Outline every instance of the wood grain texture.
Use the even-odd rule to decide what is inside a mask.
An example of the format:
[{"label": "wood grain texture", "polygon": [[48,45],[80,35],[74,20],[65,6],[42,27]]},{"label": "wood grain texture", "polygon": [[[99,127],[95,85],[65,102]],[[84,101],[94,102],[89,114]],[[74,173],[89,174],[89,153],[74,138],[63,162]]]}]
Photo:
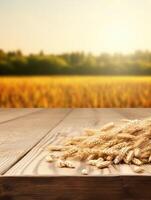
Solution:
[{"label": "wood grain texture", "polygon": [[[74,169],[62,168],[64,169],[57,168],[54,163],[48,163],[44,160],[47,154],[46,147],[50,144],[59,144],[63,140],[68,137],[79,135],[81,134],[84,128],[99,128],[103,124],[112,121],[117,121],[123,118],[128,118],[128,112],[131,119],[136,118],[149,117],[150,113],[148,109],[74,109],[74,111],[69,114],[64,120],[35,146],[28,154],[17,163],[11,169],[6,172],[6,175],[12,175],[10,176],[19,175],[31,175],[35,176],[39,175],[64,176],[77,176],[81,175],[81,170],[85,167],[85,163],[79,162],[76,163],[76,168]],[[134,173],[131,166],[127,165],[119,165],[117,166],[113,166],[108,169],[95,169],[92,167],[88,167],[89,172],[89,176],[99,176],[106,175],[104,176],[113,175],[139,175]],[[150,168],[145,167],[145,175],[150,175],[151,171]]]},{"label": "wood grain texture", "polygon": [[[150,116],[150,109],[76,109],[71,113],[69,114],[67,118],[63,121],[49,134],[36,146],[32,150],[32,151],[21,160],[12,168],[5,175],[49,175],[54,176],[59,175],[57,176],[72,175],[77,176],[81,175],[81,169],[85,167],[85,163],[77,163],[77,169],[62,169],[56,168],[55,164],[50,164],[45,162],[45,157],[47,153],[45,149],[49,143],[59,144],[62,140],[69,136],[74,135],[80,134],[84,128],[99,128],[101,125],[110,121],[116,121],[122,118],[128,118],[128,114],[131,119],[146,117]],[[97,170],[89,166],[89,176],[93,176],[95,175],[99,176],[106,175],[138,175],[132,171],[132,167],[125,165],[121,165],[117,166],[114,166],[108,169]],[[151,171],[149,168],[145,167],[145,175],[149,175]]]},{"label": "wood grain texture", "polygon": [[0,112],[0,124],[5,123],[9,122],[7,121],[15,120],[21,117],[25,117],[24,116],[29,114],[33,112],[36,112],[42,109],[26,108],[21,109],[17,108],[18,109],[14,108],[16,109],[12,108],[10,108],[2,109],[1,107]]},{"label": "wood grain texture", "polygon": [[[0,178],[0,199],[17,200],[41,200],[39,199],[48,200],[48,199],[55,200],[89,200],[93,199],[98,200],[151,200],[151,192],[150,188],[151,178],[151,169],[150,165],[146,165],[144,174],[140,175],[133,173],[132,166],[125,165],[111,166],[109,169],[95,170],[90,167],[88,176],[81,176],[81,169],[85,168],[85,163],[77,163],[77,169],[57,169],[54,164],[45,163],[45,157],[47,154],[46,147],[50,144],[58,144],[67,137],[79,135],[82,133],[84,128],[99,128],[101,125],[110,121],[117,121],[123,118],[127,118],[131,119],[151,117],[151,109],[75,109],[72,111],[67,110],[65,115],[65,111],[60,111],[62,114],[58,112],[47,111],[39,112],[40,120],[36,114],[31,114],[32,117],[28,118],[26,117],[16,121],[20,125],[16,125],[12,122],[8,122],[8,126],[0,125],[0,130],[6,131],[8,127],[7,134],[13,129],[14,136],[5,141],[4,142],[11,153],[6,156],[5,161],[9,163],[12,158],[13,165],[12,167],[5,168],[6,172]],[[19,151],[18,150],[25,151],[18,161],[16,157],[17,162],[14,164],[15,153]],[[53,119],[56,123],[56,119],[60,118],[59,122],[50,129],[50,124],[54,124]],[[19,140],[19,132],[21,131],[23,138]],[[16,151],[12,145],[11,141],[17,149]],[[37,137],[39,138],[35,145],[33,140],[37,141]],[[61,114],[65,117],[60,117]],[[36,135],[43,135],[43,137]],[[29,152],[26,150],[30,148]],[[3,148],[6,150],[5,145]],[[48,130],[47,135],[46,130]],[[20,142],[21,148],[19,145]]]},{"label": "wood grain texture", "polygon": [[150,200],[151,198],[150,184],[151,180],[151,176],[111,176],[103,177],[105,176],[99,177],[76,177],[72,176],[68,177],[50,177],[0,177],[0,199],[3,200],[5,199],[10,200],[26,200],[24,199],[32,200],[66,200],[93,200],[91,199],[100,200]]},{"label": "wood grain texture", "polygon": [[36,112],[32,113],[23,117],[8,122],[0,125],[0,174],[2,174],[6,171],[20,159],[38,143],[40,139],[41,139],[62,120],[70,111],[70,109],[43,109]]},{"label": "wood grain texture", "polygon": [[148,118],[150,117],[151,119],[151,108],[115,108],[114,110],[121,114],[127,119],[139,119]]},{"label": "wood grain texture", "polygon": [[107,177],[109,178],[103,178],[92,177],[88,179],[87,177],[31,177],[2,177],[0,180],[0,195],[1,199],[8,199],[15,200],[19,199],[21,200],[25,199],[32,200],[42,200],[40,199],[49,200],[47,199],[56,200],[89,200],[94,199],[99,200],[99,199],[103,200],[106,199],[111,200],[115,199],[117,200],[121,200],[122,196],[121,190],[122,192],[121,182],[119,177],[113,178]]}]

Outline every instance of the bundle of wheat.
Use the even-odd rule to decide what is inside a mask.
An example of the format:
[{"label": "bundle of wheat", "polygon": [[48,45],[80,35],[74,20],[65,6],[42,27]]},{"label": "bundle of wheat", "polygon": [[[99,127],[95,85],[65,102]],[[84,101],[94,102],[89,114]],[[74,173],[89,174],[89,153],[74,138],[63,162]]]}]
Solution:
[{"label": "bundle of wheat", "polygon": [[[121,123],[115,123],[111,122],[105,125],[98,130],[89,129],[84,131],[84,135],[71,138],[67,140],[60,146],[48,146],[49,152],[50,152],[46,159],[49,162],[57,162],[59,167],[64,167],[73,168],[75,167],[71,160],[80,160],[80,161],[84,160],[89,165],[95,166],[100,169],[108,167],[113,164],[116,165],[120,163],[132,164],[136,167],[133,168],[135,172],[140,173],[144,171],[141,165],[146,164],[151,162],[151,119],[145,119],[143,120],[122,120]],[[59,156],[55,156],[54,151],[58,151],[60,152]],[[83,172],[82,172],[84,174],[88,174]]]}]

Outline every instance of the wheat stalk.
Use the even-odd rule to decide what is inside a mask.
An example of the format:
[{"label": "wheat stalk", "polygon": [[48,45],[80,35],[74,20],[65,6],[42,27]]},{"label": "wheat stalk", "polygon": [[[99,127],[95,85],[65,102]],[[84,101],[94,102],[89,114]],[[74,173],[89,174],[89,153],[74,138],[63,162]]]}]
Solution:
[{"label": "wheat stalk", "polygon": [[[49,162],[57,162],[57,167],[62,167],[75,168],[74,164],[68,159],[75,159],[87,161],[88,165],[96,166],[98,168],[103,168],[107,167],[112,164],[117,164],[121,163],[130,164],[134,164],[135,166],[134,171],[139,173],[143,172],[143,168],[139,168],[138,166],[151,162],[151,119],[145,119],[143,120],[124,120],[124,124],[116,124],[112,122],[109,123],[97,130],[93,129],[87,129],[82,136],[77,136],[69,139],[65,141],[62,145],[56,146],[49,146],[48,150],[51,152],[51,156],[47,156],[46,160]],[[53,151],[59,151],[61,154],[58,159],[54,159],[52,156]],[[81,173],[86,175],[89,171]]]}]

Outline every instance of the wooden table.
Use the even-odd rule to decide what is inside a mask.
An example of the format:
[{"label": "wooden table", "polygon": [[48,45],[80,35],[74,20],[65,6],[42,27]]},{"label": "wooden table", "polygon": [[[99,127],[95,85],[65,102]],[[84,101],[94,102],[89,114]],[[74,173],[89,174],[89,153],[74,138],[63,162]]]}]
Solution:
[{"label": "wooden table", "polygon": [[112,121],[116,121],[123,118],[136,119],[147,117],[151,117],[151,109],[137,108],[139,109],[0,109],[0,199],[14,200],[19,199],[23,200],[44,199],[68,200],[73,199],[79,200],[92,199],[102,199],[111,200],[118,199],[135,200],[151,199],[151,167],[146,165],[145,173],[141,175],[135,174],[129,165],[120,165],[109,169],[97,170],[91,170],[89,176],[81,176],[81,170],[84,166],[84,163],[80,163],[77,169],[61,169],[57,168],[52,164],[45,162],[45,157],[47,154],[46,147],[51,143],[59,144],[60,141],[69,136],[80,134],[84,128],[98,128],[105,123]]}]

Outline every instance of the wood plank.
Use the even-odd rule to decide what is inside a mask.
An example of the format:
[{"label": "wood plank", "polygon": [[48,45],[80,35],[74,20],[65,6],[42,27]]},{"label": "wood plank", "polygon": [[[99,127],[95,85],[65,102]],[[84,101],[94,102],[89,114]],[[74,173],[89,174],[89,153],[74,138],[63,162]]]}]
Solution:
[{"label": "wood plank", "polygon": [[[124,114],[119,114],[116,110],[112,109],[74,109],[74,111],[67,116],[58,126],[54,129],[29,152],[29,153],[7,172],[6,171],[6,175],[49,175],[54,176],[58,175],[59,176],[72,175],[77,176],[81,175],[81,170],[84,166],[84,164],[82,163],[77,163],[77,168],[75,169],[62,169],[56,168],[54,164],[52,164],[45,162],[45,158],[47,154],[46,147],[51,143],[55,144],[59,144],[62,140],[70,136],[80,135],[83,131],[84,128],[98,128],[105,123],[109,122],[110,121],[116,121],[122,118],[124,118]],[[104,172],[100,170],[96,171],[91,170],[91,175],[102,175],[102,172],[107,174],[107,172]]]},{"label": "wood plank", "polygon": [[0,178],[0,199],[5,200],[3,199],[25,200],[25,199],[32,200],[42,200],[40,199],[46,200],[50,199],[53,200],[62,199],[71,200],[69,199],[76,200],[89,200],[93,199],[98,200],[130,200],[150,200],[151,198],[150,184],[151,180],[151,176],[121,176],[123,177],[117,176],[97,177],[76,177],[72,176],[62,177],[50,177],[46,176],[30,177],[4,177],[6,176]]},{"label": "wood plank", "polygon": [[11,199],[18,200],[16,199],[25,200],[23,199],[34,200],[32,199],[39,200],[43,199],[46,200],[50,199],[52,200],[63,199],[68,200],[72,199],[73,200],[92,200],[90,199],[103,200],[122,200],[122,193],[121,181],[119,177],[114,178],[110,177],[106,178],[89,177],[89,179],[86,177],[29,177],[2,177],[0,180],[0,195],[1,199]]},{"label": "wood plank", "polygon": [[[0,178],[0,199],[19,199],[23,200],[28,198],[29,200],[36,199],[36,200],[41,199],[47,200],[48,199],[54,200],[61,199],[75,199],[82,200],[97,199],[108,200],[112,199],[123,200],[131,199],[136,200],[143,200],[141,199],[150,200],[151,198],[151,193],[150,186],[151,176],[148,174],[144,175],[133,174],[130,166],[126,165],[113,166],[112,168],[95,171],[90,170],[90,175],[85,177],[80,174],[81,169],[84,167],[84,163],[80,163],[78,167],[75,171],[71,169],[58,169],[54,166],[45,162],[46,153],[45,148],[49,143],[59,144],[65,137],[82,133],[83,128],[89,127],[92,128],[99,128],[103,124],[109,121],[116,121],[122,118],[128,118],[132,119],[139,118],[150,117],[150,109],[112,109],[77,109],[72,112],[51,131],[29,152],[18,162]],[[148,170],[150,170],[150,166],[148,166]]]},{"label": "wood plank", "polygon": [[21,109],[17,108],[18,109],[14,108],[16,109],[12,108],[10,108],[2,109],[1,107],[0,112],[0,124],[3,123],[5,123],[11,120],[14,120],[24,116],[25,115],[27,115],[33,112],[37,112],[38,110],[42,110],[37,108],[36,110],[33,108],[25,108]]},{"label": "wood plank", "polygon": [[17,160],[22,158],[32,147],[38,143],[40,139],[44,137],[50,131],[72,110],[68,109],[43,109],[42,111],[36,112],[13,121],[10,121],[6,123],[0,125],[0,157],[0,174],[2,174],[6,171],[13,165],[17,162]]},{"label": "wood plank", "polygon": [[[45,162],[45,158],[47,154],[46,147],[51,143],[55,144],[59,144],[62,140],[70,136],[80,135],[84,128],[99,128],[103,124],[112,121],[118,121],[119,119],[128,118],[134,119],[136,118],[149,117],[150,113],[147,109],[74,109],[74,111],[68,115],[65,119],[33,148],[29,153],[6,173],[6,175],[49,175],[54,176],[58,175],[59,176],[71,175],[77,176],[81,175],[81,169],[85,167],[85,163],[76,163],[78,168],[74,169],[63,169],[57,168],[53,162],[52,164]],[[134,173],[131,167],[127,165],[120,165],[118,166],[114,166],[108,169],[99,170],[92,168],[94,167],[89,167],[89,176],[93,176],[112,175],[139,175]],[[146,169],[144,174],[149,175],[151,171],[151,169]]]},{"label": "wood plank", "polygon": [[118,112],[119,113],[120,113],[126,117],[124,118],[131,119],[140,119],[147,118],[151,118],[151,108],[125,108],[127,109],[123,108],[115,108],[114,110]]}]

